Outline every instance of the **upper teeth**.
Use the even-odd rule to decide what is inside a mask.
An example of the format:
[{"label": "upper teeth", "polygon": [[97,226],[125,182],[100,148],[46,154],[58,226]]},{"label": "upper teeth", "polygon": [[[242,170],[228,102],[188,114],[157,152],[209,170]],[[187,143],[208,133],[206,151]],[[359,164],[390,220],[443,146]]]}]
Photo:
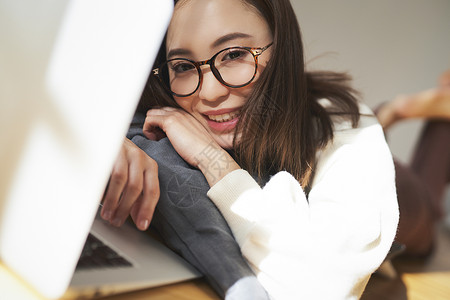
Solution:
[{"label": "upper teeth", "polygon": [[237,116],[238,116],[238,112],[230,112],[232,113],[228,113],[219,115],[208,115],[208,118],[216,122],[224,122],[229,121],[233,119]]}]

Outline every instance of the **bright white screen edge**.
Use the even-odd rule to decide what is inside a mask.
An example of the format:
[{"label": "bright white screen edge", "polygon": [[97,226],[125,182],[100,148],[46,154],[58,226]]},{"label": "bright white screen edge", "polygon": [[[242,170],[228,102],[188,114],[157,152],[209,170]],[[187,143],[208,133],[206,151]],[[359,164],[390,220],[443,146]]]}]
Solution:
[{"label": "bright white screen edge", "polygon": [[[173,10],[173,0],[74,0],[57,6],[60,10],[52,9],[56,1],[40,1],[38,12],[22,11],[36,6],[33,1],[3,0],[0,4],[1,16],[11,16],[1,22],[1,43],[16,48],[3,50],[0,62],[10,59],[16,63],[8,63],[5,68],[0,68],[0,80],[6,79],[0,93],[1,105],[11,110],[3,110],[1,125],[9,131],[2,131],[0,139],[9,143],[2,146],[0,157],[2,161],[12,160],[1,172],[1,179],[8,183],[1,185],[0,253],[2,261],[46,297],[57,298],[64,293],[69,283],[86,235],[93,219],[115,158],[122,142]],[[64,16],[49,15],[55,22],[42,25],[39,21],[51,13]],[[46,31],[58,32],[53,40],[52,34]],[[38,43],[52,43],[47,46]]]}]

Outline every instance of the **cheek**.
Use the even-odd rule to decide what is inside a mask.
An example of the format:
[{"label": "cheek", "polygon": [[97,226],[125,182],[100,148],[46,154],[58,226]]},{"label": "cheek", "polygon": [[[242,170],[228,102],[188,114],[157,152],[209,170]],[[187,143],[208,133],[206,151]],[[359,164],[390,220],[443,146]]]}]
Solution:
[{"label": "cheek", "polygon": [[253,80],[250,84],[244,87],[237,89],[239,96],[243,98],[245,102],[247,101],[251,94],[253,90],[255,85],[261,76],[264,71],[265,71],[267,63],[268,63],[268,59],[263,59],[258,62],[258,64],[257,71]]},{"label": "cheek", "polygon": [[258,60],[257,73],[255,79],[257,79],[266,68],[266,67],[271,59],[272,55],[272,50],[273,49],[269,48],[260,56]]},{"label": "cheek", "polygon": [[256,81],[259,78],[266,68],[266,66],[268,62],[268,60],[260,60],[258,64],[257,73],[255,79]]},{"label": "cheek", "polygon": [[176,103],[184,110],[191,113],[192,111],[192,105],[190,104],[193,102],[188,99],[190,97],[184,98],[174,97]]},{"label": "cheek", "polygon": [[241,106],[248,101],[249,98],[253,90],[254,81],[248,85],[244,87],[240,88],[236,88],[231,91],[230,93],[233,104],[232,106]]},{"label": "cheek", "polygon": [[257,82],[261,74],[262,73],[258,70],[252,82],[245,86],[240,88],[231,89],[230,95],[231,94],[235,97],[240,99],[239,102],[247,102],[254,89],[255,85]]}]

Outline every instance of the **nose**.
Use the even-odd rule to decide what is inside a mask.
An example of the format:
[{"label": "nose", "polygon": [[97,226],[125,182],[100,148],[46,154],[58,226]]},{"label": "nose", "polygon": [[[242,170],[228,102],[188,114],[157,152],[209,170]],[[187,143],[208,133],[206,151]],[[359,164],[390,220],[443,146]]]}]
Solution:
[{"label": "nose", "polygon": [[199,88],[199,98],[203,100],[213,102],[211,101],[216,101],[225,96],[229,95],[229,88],[221,84],[214,75],[209,66],[205,66],[202,71],[203,71],[203,77],[202,82]]}]

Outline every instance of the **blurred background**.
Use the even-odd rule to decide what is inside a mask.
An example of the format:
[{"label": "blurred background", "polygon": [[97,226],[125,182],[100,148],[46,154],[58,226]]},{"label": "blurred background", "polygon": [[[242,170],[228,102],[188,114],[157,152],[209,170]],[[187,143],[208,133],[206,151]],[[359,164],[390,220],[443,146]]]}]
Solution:
[{"label": "blurred background", "polygon": [[[450,0],[383,0],[371,1],[349,0],[291,0],[297,15],[302,32],[307,65],[308,69],[327,69],[349,72],[354,80],[354,87],[362,93],[363,100],[372,108],[400,94],[410,94],[436,86],[438,76],[444,71],[450,68]],[[419,119],[396,124],[388,131],[388,141],[393,153],[400,161],[409,162],[423,123]],[[450,189],[447,189],[447,202],[450,207]]]},{"label": "blurred background", "polygon": [[[303,35],[307,65],[311,69],[329,69],[349,72],[354,79],[354,87],[362,92],[364,101],[372,108],[402,93],[413,93],[436,86],[439,74],[450,68],[450,0],[379,0],[375,1],[343,0],[339,1],[331,0],[291,0],[297,14]],[[408,161],[421,124],[419,120],[393,126],[389,133],[389,143],[394,154],[402,161]]]}]

